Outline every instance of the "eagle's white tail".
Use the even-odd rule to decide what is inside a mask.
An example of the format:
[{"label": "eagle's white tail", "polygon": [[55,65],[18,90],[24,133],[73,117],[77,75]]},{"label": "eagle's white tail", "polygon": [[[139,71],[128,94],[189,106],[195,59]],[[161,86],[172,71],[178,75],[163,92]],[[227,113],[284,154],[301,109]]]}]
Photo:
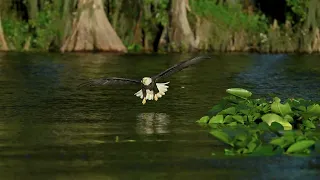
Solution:
[{"label": "eagle's white tail", "polygon": [[[165,96],[165,92],[167,92],[169,87],[169,86],[166,85],[170,82],[165,82],[167,83],[156,83],[157,88],[159,91],[158,93],[154,95],[154,92],[151,90],[146,90],[146,97],[145,99],[148,100],[158,100],[158,98],[161,98],[164,94]],[[138,97],[142,98],[140,99],[144,99],[143,94],[142,91],[142,90],[140,90],[133,95],[136,95]]]}]

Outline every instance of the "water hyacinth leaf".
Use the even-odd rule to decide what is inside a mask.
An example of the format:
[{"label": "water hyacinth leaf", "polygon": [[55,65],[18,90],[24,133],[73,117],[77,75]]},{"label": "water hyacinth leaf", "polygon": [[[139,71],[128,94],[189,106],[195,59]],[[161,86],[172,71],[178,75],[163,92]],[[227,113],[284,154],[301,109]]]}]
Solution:
[{"label": "water hyacinth leaf", "polygon": [[280,103],[281,101],[282,100],[278,97],[274,97],[273,100],[275,102]]},{"label": "water hyacinth leaf", "polygon": [[319,119],[320,117],[315,116],[308,119],[311,120],[311,121]]},{"label": "water hyacinth leaf", "polygon": [[209,133],[211,134],[215,137],[223,142],[232,146],[234,145],[231,143],[230,142],[230,138],[228,134],[222,131],[218,130],[214,130]]},{"label": "water hyacinth leaf", "polygon": [[210,124],[208,124],[210,128],[214,129],[218,129],[220,127],[218,126],[222,124],[208,123]]},{"label": "water hyacinth leaf", "polygon": [[303,125],[307,128],[311,129],[315,129],[317,127],[309,120],[304,120],[303,123]]},{"label": "water hyacinth leaf", "polygon": [[227,89],[226,92],[237,97],[239,97],[245,99],[246,99],[252,95],[253,94],[249,91],[241,88],[229,88],[231,89]]},{"label": "water hyacinth leaf", "polygon": [[264,107],[263,107],[262,111],[265,113],[269,112],[269,111],[271,107],[272,106],[268,105]]},{"label": "water hyacinth leaf", "polygon": [[202,123],[206,123],[204,124],[208,123],[209,119],[210,119],[209,116],[205,116],[201,117],[198,121],[195,122]]},{"label": "water hyacinth leaf", "polygon": [[285,115],[284,118],[284,120],[288,121],[290,123],[294,122],[294,120],[291,115]]},{"label": "water hyacinth leaf", "polygon": [[236,147],[240,148],[238,147],[242,148],[245,148],[247,146],[247,142],[245,141],[238,140],[233,143]]},{"label": "water hyacinth leaf", "polygon": [[292,125],[287,121],[283,119],[283,118],[276,114],[272,113],[269,113],[264,115],[260,118],[270,126],[272,122],[277,122],[281,124],[284,128],[284,130],[292,130]]},{"label": "water hyacinth leaf", "polygon": [[282,147],[284,144],[285,146],[285,142],[286,142],[284,138],[282,137],[277,137],[279,138],[275,138],[270,141],[270,144],[275,145]]},{"label": "water hyacinth leaf", "polygon": [[244,122],[247,122],[248,120],[248,116],[242,116],[244,120]]},{"label": "water hyacinth leaf", "polygon": [[253,119],[252,120],[254,121],[261,117],[261,114],[259,113],[254,113],[253,115]]},{"label": "water hyacinth leaf", "polygon": [[245,115],[249,115],[250,113],[249,109],[247,108],[248,109],[243,109],[239,110],[239,112]]},{"label": "water hyacinth leaf", "polygon": [[276,131],[283,131],[284,129],[284,128],[280,123],[276,122],[272,122],[270,128],[271,130]]},{"label": "water hyacinth leaf", "polygon": [[238,154],[245,154],[249,152],[247,148],[239,148],[237,151]]},{"label": "water hyacinth leaf", "polygon": [[233,119],[242,124],[244,124],[244,120],[242,116],[238,115],[236,115],[232,116]]},{"label": "water hyacinth leaf", "polygon": [[288,114],[292,113],[291,107],[290,107],[289,103],[281,104],[280,102],[276,102],[276,101],[272,103],[271,106],[271,111],[273,112],[281,115],[284,116]]},{"label": "water hyacinth leaf", "polygon": [[272,155],[274,154],[273,150],[273,146],[268,144],[269,145],[264,145],[258,146],[252,154],[253,155]]},{"label": "water hyacinth leaf", "polygon": [[234,126],[238,125],[237,122],[232,122],[227,125],[229,126]]},{"label": "water hyacinth leaf", "polygon": [[239,104],[241,101],[235,96],[228,96],[223,99],[230,103]]},{"label": "water hyacinth leaf", "polygon": [[226,156],[227,155],[234,156],[235,155],[234,151],[229,149],[225,149],[224,151]]},{"label": "water hyacinth leaf", "polygon": [[307,107],[303,106],[299,106],[295,108],[301,111],[306,112],[307,111]]},{"label": "water hyacinth leaf", "polygon": [[226,109],[225,109],[218,113],[218,114],[225,115],[235,115],[236,113],[236,108],[234,107],[230,107]]},{"label": "water hyacinth leaf", "polygon": [[298,136],[296,139],[296,143],[298,141],[306,140],[306,137],[302,136]]},{"label": "water hyacinth leaf", "polygon": [[313,140],[301,140],[303,141],[299,141],[293,144],[288,148],[286,152],[289,153],[293,153],[300,152],[314,145],[315,143],[315,141]]},{"label": "water hyacinth leaf", "polygon": [[250,142],[250,144],[249,142],[247,146],[250,153],[254,151],[257,146],[257,143],[253,141]]},{"label": "water hyacinth leaf", "polygon": [[[273,145],[277,145],[281,147],[282,148],[286,148],[288,147],[295,142],[295,141],[294,137],[280,137],[278,141],[277,139],[279,138],[277,138],[273,141],[273,140],[269,143],[271,144],[273,143]],[[282,143],[281,141],[282,139]]]},{"label": "water hyacinth leaf", "polygon": [[307,107],[307,111],[308,113],[313,115],[318,116],[320,115],[320,108],[319,104],[315,104]]},{"label": "water hyacinth leaf", "polygon": [[224,123],[232,123],[233,121],[232,115],[227,115],[224,119]]},{"label": "water hyacinth leaf", "polygon": [[244,141],[246,141],[247,137],[247,134],[243,133],[238,134],[235,138],[235,140]]},{"label": "water hyacinth leaf", "polygon": [[220,124],[224,123],[224,120],[223,115],[218,115],[214,116],[210,119],[209,124],[216,123],[216,124]]},{"label": "water hyacinth leaf", "polygon": [[269,125],[265,122],[261,122],[260,124],[259,122],[258,128],[262,131],[268,131],[269,129]]}]

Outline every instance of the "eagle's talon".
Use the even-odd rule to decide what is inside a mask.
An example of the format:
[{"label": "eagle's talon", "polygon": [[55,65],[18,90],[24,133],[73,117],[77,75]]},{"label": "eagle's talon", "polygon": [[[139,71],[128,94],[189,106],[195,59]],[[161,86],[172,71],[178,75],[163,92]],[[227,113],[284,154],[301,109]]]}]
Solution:
[{"label": "eagle's talon", "polygon": [[143,106],[146,102],[146,101],[145,97],[142,101]]},{"label": "eagle's talon", "polygon": [[158,99],[158,97],[156,93],[154,96],[154,100],[157,101]]}]

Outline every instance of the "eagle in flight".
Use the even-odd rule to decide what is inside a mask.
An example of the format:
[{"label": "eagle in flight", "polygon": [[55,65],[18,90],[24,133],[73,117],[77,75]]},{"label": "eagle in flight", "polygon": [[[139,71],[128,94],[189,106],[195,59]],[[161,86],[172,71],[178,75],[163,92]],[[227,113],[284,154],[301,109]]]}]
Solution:
[{"label": "eagle in flight", "polygon": [[141,98],[143,106],[145,104],[147,100],[154,100],[156,101],[163,96],[167,92],[169,87],[168,86],[169,82],[162,83],[158,83],[158,80],[162,78],[168,77],[173,74],[199,62],[205,59],[209,59],[211,57],[207,56],[199,56],[191,59],[180,62],[160,73],[154,76],[150,77],[144,77],[140,80],[115,77],[114,77],[95,79],[90,80],[87,82],[80,84],[79,87],[85,86],[100,85],[117,85],[132,84],[141,85],[141,90],[140,90],[134,94],[136,96]]}]

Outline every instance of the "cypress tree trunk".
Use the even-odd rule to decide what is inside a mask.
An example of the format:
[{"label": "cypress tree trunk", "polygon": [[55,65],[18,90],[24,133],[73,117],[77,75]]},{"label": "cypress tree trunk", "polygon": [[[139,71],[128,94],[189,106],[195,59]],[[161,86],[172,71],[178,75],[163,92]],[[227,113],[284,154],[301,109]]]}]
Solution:
[{"label": "cypress tree trunk", "polygon": [[197,47],[197,43],[196,43],[194,35],[190,27],[190,25],[187,18],[187,8],[189,8],[188,1],[189,0],[172,0],[171,9],[170,31],[169,33],[170,43],[175,45],[179,49],[183,48],[183,49],[187,48],[189,50],[196,49]]},{"label": "cypress tree trunk", "polygon": [[127,52],[126,48],[111,25],[105,13],[103,4],[103,0],[78,0],[78,14],[74,21],[73,28],[71,35],[66,40],[60,49],[62,52],[67,51],[90,51],[95,50],[104,51]]},{"label": "cypress tree trunk", "polygon": [[9,49],[5,39],[4,33],[2,28],[1,15],[0,16],[0,51],[8,51]]}]

